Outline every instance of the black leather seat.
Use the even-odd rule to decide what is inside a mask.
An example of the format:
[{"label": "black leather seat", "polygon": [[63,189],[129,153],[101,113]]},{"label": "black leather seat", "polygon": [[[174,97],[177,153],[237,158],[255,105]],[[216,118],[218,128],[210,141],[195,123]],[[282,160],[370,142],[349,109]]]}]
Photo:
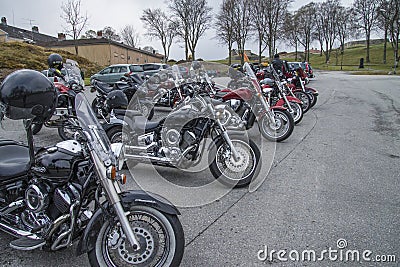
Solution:
[{"label": "black leather seat", "polygon": [[115,90],[114,88],[110,86],[106,83],[100,82],[98,81],[94,83],[95,88],[104,94],[108,94],[114,90]]},{"label": "black leather seat", "polygon": [[4,181],[11,178],[20,176],[25,175],[28,171],[30,167],[30,162],[29,147],[21,145],[11,141],[7,143],[8,142],[0,141],[0,181]]},{"label": "black leather seat", "polygon": [[154,130],[159,126],[160,122],[161,121],[148,121],[145,117],[141,116],[136,116],[134,120],[134,123],[133,127],[136,132],[142,134],[140,133],[150,132]]}]

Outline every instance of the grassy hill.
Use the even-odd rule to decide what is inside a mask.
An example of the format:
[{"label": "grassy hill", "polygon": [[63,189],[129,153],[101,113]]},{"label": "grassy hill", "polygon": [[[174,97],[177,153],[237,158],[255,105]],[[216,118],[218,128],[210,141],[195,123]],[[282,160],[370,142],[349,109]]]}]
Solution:
[{"label": "grassy hill", "polygon": [[48,68],[47,61],[48,56],[52,53],[59,53],[63,57],[64,61],[67,59],[71,59],[77,61],[80,67],[84,72],[86,77],[88,77],[101,69],[101,66],[95,64],[84,58],[62,50],[44,49],[46,48],[19,42],[9,42],[5,43],[0,43],[0,81],[4,79],[8,74],[16,70],[26,68],[40,71]]},{"label": "grassy hill", "polygon": [[[343,55],[342,70],[345,71],[350,71],[356,74],[387,74],[393,70],[394,60],[393,55],[393,51],[389,43],[387,45],[387,63],[383,65],[383,44],[370,45],[370,58],[371,62],[369,63],[364,62],[364,69],[359,69],[360,58],[366,58],[366,45],[357,45],[346,48]],[[336,50],[332,51],[329,64],[325,64],[325,55],[310,55],[310,62],[314,69],[329,70],[341,70],[341,55],[339,51]],[[294,53],[288,53],[287,55],[280,57],[284,60],[291,61],[295,61]],[[222,60],[213,61],[224,64],[227,64],[227,60],[226,59]],[[231,63],[240,63],[238,60]],[[400,73],[400,68],[395,72]]]}]

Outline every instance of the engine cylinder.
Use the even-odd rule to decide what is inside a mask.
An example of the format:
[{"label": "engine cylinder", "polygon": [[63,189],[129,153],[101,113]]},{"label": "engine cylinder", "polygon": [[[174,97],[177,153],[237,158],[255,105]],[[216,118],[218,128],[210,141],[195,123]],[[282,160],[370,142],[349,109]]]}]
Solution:
[{"label": "engine cylinder", "polygon": [[30,184],[25,192],[25,200],[28,207],[31,211],[35,212],[39,212],[45,210],[48,206],[49,202],[49,198],[48,191],[44,185],[40,184]]}]

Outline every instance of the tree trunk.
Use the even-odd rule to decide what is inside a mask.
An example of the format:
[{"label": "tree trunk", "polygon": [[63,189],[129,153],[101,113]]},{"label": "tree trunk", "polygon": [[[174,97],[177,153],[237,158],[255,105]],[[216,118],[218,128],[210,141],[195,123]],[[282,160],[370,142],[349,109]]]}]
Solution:
[{"label": "tree trunk", "polygon": [[261,52],[262,48],[262,39],[263,38],[259,37],[259,56],[258,63],[261,64],[262,56],[262,50]]},{"label": "tree trunk", "polygon": [[367,49],[366,53],[367,51],[366,58],[366,63],[370,63],[370,36],[368,33],[366,41],[367,44],[367,48],[366,51]]},{"label": "tree trunk", "polygon": [[383,64],[386,64],[387,60],[387,40],[388,30],[386,25],[385,27],[384,42],[383,60]]},{"label": "tree trunk", "polygon": [[228,45],[229,52],[228,57],[228,65],[230,66],[232,63],[232,45],[230,42]]},{"label": "tree trunk", "polygon": [[297,61],[298,57],[298,51],[297,40],[295,43],[295,61]]},{"label": "tree trunk", "polygon": [[75,43],[75,52],[77,56],[78,54],[78,47]]}]

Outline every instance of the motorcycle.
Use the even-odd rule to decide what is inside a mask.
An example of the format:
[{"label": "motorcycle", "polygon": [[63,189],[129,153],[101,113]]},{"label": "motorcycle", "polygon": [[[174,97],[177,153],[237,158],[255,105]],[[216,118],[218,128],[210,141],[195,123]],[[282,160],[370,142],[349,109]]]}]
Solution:
[{"label": "motorcycle", "polygon": [[257,120],[261,134],[265,138],[271,141],[275,141],[279,142],[285,140],[292,134],[294,127],[294,121],[292,116],[284,106],[270,106],[263,95],[263,92],[258,80],[251,67],[248,63],[245,63],[243,67],[247,77],[243,77],[230,81],[229,85],[237,89],[226,88],[213,93],[215,97],[228,104],[235,114],[229,114],[228,119],[226,119],[225,126],[230,128],[239,129],[249,129],[253,126],[255,121]]},{"label": "motorcycle", "polygon": [[[291,95],[287,95],[285,88],[287,88],[287,82],[278,80],[277,79],[273,80],[268,78],[266,78],[259,82],[263,89],[263,93],[269,102],[270,106],[281,106],[286,108],[290,113],[293,117],[295,125],[302,121],[303,115],[303,102],[296,97]],[[271,68],[274,73],[276,71],[272,68]]]},{"label": "motorcycle", "polygon": [[[193,89],[193,97],[188,96],[176,105],[166,118],[153,122],[148,121],[137,112],[126,110],[113,110],[114,117],[103,125],[111,142],[119,142],[124,141],[125,147],[124,155],[128,161],[128,166],[141,162],[176,168],[187,169],[198,165],[201,161],[205,151],[209,151],[208,157],[210,170],[214,177],[224,184],[237,187],[247,186],[258,173],[261,165],[259,147],[251,140],[246,140],[242,135],[230,135],[221,123],[226,105],[214,106],[211,97],[204,97],[196,93],[197,90]],[[175,87],[187,86],[183,79],[179,79],[178,66],[173,66],[172,69],[175,73]],[[212,141],[206,150],[207,137],[211,137]]]},{"label": "motorcycle", "polygon": [[107,99],[107,95],[115,90],[119,90],[125,93],[128,99],[132,103],[131,107],[133,110],[137,110],[141,112],[143,116],[144,116],[151,120],[154,114],[154,106],[152,102],[146,98],[148,91],[143,85],[142,87],[143,81],[138,74],[132,74],[134,75],[125,74],[125,81],[120,81],[116,82],[113,86],[109,86],[107,83],[103,83],[99,81],[94,81],[92,84],[91,92],[96,92],[96,97],[92,103],[92,108],[97,116],[100,118],[106,118],[109,114],[110,111],[105,104]]},{"label": "motorcycle", "polygon": [[75,113],[75,96],[79,93],[84,91],[84,87],[82,85],[83,81],[80,75],[80,71],[76,64],[70,64],[71,60],[67,60],[68,64],[64,64],[67,75],[63,76],[58,75],[56,71],[48,70],[56,75],[54,79],[54,85],[57,89],[59,94],[58,95],[57,108],[52,118],[44,123],[32,123],[32,132],[34,135],[40,132],[44,124],[48,128],[57,128],[58,133],[62,140],[68,140],[72,138],[75,132],[73,129],[77,123],[73,117]]},{"label": "motorcycle", "polygon": [[295,75],[291,78],[291,82],[292,86],[291,89],[295,95],[298,92],[302,92],[307,94],[310,99],[310,102],[309,106],[310,108],[314,106],[316,104],[318,95],[318,91],[310,87],[306,87],[305,85],[305,81],[301,78],[303,76],[299,73],[304,72],[300,67],[298,70],[297,68]]},{"label": "motorcycle", "polygon": [[0,229],[16,237],[10,244],[13,249],[28,250],[40,249],[50,251],[56,251],[70,246],[78,241],[77,254],[87,253],[89,262],[93,266],[178,266],[182,258],[184,249],[184,236],[181,224],[177,216],[179,212],[175,207],[160,196],[135,190],[123,191],[120,186],[126,182],[126,176],[119,173],[123,161],[122,154],[122,144],[111,144],[83,94],[77,94],[75,98],[76,103],[77,129],[76,140],[67,140],[53,146],[36,149],[34,145],[30,119],[24,121],[28,141],[28,145],[9,140],[0,140]]}]

